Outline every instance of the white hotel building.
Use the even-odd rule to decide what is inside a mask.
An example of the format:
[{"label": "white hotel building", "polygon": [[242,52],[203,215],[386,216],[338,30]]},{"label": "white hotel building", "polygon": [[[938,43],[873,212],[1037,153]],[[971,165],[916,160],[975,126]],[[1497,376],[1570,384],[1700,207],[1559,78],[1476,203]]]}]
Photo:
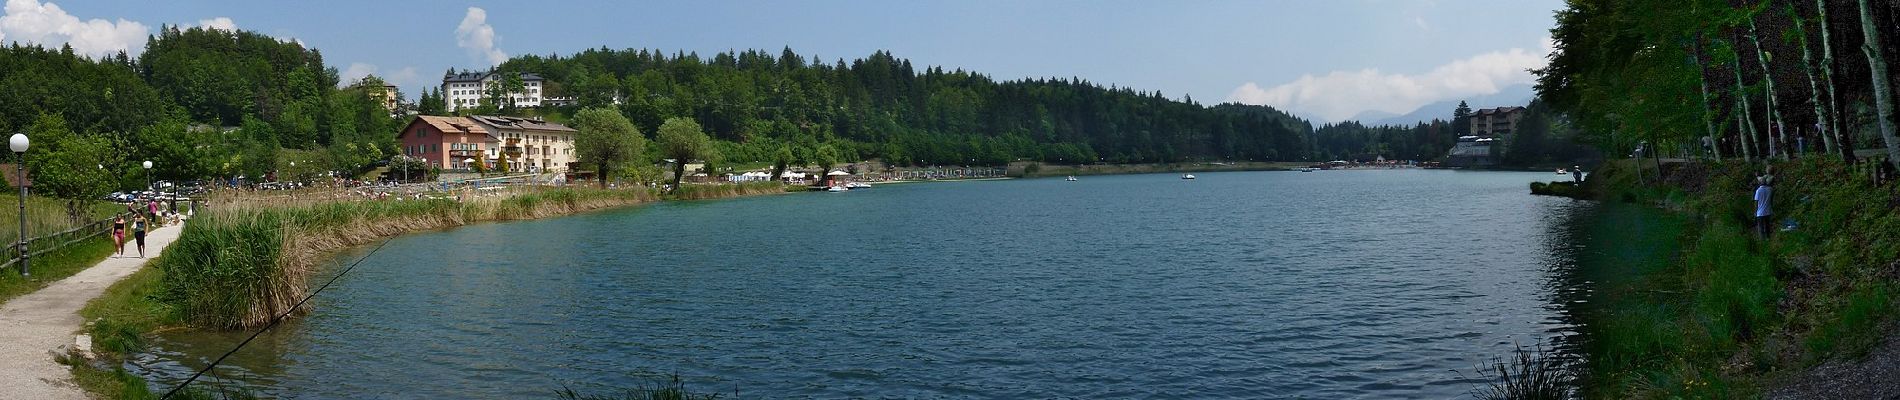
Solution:
[{"label": "white hotel building", "polygon": [[[498,85],[503,78],[501,74],[490,72],[460,72],[445,75],[441,87],[447,111],[452,112],[478,106],[487,96],[487,88],[491,85]],[[522,91],[509,94],[517,107],[538,107],[542,105],[544,97],[545,79],[533,73],[521,73],[520,76],[524,86]]]}]

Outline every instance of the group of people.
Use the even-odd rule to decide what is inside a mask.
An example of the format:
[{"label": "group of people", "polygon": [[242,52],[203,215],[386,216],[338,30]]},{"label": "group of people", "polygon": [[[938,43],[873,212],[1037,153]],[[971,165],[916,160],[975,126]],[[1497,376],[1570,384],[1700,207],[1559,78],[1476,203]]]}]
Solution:
[{"label": "group of people", "polygon": [[142,210],[134,203],[126,204],[128,213],[133,215],[133,219],[128,222],[123,215],[115,219],[112,231],[115,246],[116,256],[124,257],[125,238],[128,228],[136,244],[136,249],[140,258],[145,257],[145,239],[148,231],[152,228],[151,223],[160,217],[159,203],[155,200],[148,200]]}]

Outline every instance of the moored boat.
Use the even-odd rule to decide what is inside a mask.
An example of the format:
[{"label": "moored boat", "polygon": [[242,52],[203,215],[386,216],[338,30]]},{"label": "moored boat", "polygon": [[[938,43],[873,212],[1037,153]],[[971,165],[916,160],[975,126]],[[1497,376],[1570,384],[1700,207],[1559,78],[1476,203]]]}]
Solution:
[{"label": "moored boat", "polygon": [[1185,174],[1180,178],[1186,180],[1192,180],[1197,178],[1192,174]]}]

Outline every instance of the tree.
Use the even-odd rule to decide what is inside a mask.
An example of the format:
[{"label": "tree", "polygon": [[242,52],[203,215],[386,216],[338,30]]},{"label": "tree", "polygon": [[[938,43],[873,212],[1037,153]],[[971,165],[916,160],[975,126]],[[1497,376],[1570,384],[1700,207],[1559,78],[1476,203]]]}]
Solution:
[{"label": "tree", "polygon": [[280,147],[270,125],[259,119],[246,117],[241,129],[241,139],[236,172],[249,178],[253,182],[259,182],[277,169]]},{"label": "tree", "polygon": [[1794,23],[1795,32],[1802,55],[1802,69],[1810,85],[1809,100],[1814,109],[1818,126],[1825,151],[1830,154],[1836,151],[1835,142],[1831,133],[1831,116],[1834,111],[1830,108],[1830,103],[1826,103],[1821,100],[1823,91],[1820,81],[1816,78],[1813,65],[1812,52],[1808,47],[1807,32],[1803,19],[1796,10],[1792,3],[1786,9],[1789,17]]},{"label": "tree", "polygon": [[1817,16],[1823,51],[1821,69],[1823,84],[1827,92],[1828,109],[1833,111],[1827,116],[1831,119],[1824,120],[1824,133],[1831,138],[1844,160],[1852,161],[1854,157],[1854,150],[1846,135],[1840,133],[1844,124],[1840,124],[1841,110],[1838,100],[1837,89],[1834,79],[1833,65],[1835,60],[1831,41],[1827,10],[1828,5],[1825,0],[1816,0]]},{"label": "tree", "polygon": [[1748,16],[1748,37],[1752,43],[1763,72],[1762,82],[1765,87],[1765,111],[1770,121],[1767,128],[1772,130],[1764,135],[1768,140],[1768,154],[1766,158],[1778,158],[1787,159],[1787,152],[1784,148],[1787,140],[1785,123],[1779,111],[1772,70],[1768,53],[1762,46],[1756,31],[1755,16]]},{"label": "tree", "polygon": [[164,180],[190,180],[218,174],[217,155],[218,132],[208,128],[196,132],[177,118],[170,121],[160,121],[139,129],[137,144],[133,153],[152,158],[154,173]]},{"label": "tree", "polygon": [[425,89],[418,100],[417,111],[420,115],[443,116],[448,115],[445,96],[438,87],[437,88]]},{"label": "tree", "polygon": [[[1732,46],[1728,46],[1728,54],[1732,57],[1730,61],[1735,78],[1735,88],[1733,96],[1738,103],[1737,110],[1738,125],[1743,129],[1742,144],[1744,160],[1752,162],[1757,145],[1762,139],[1751,115],[1747,92],[1744,84],[1745,80],[1740,65],[1739,55]],[[1763,159],[1770,158],[1764,155]]]},{"label": "tree", "polygon": [[625,116],[610,108],[601,107],[584,109],[576,113],[572,121],[577,132],[574,139],[577,162],[595,164],[601,187],[605,187],[610,173],[619,166],[635,160],[645,146],[645,139]]},{"label": "tree", "polygon": [[814,153],[813,160],[822,170],[821,174],[830,172],[833,166],[840,162],[841,158],[836,148],[830,144],[824,144],[817,147]]},{"label": "tree", "polygon": [[1454,112],[1453,119],[1453,128],[1458,134],[1465,135],[1470,134],[1470,117],[1473,111],[1465,101],[1461,100]]},{"label": "tree", "polygon": [[1872,11],[1868,0],[1859,0],[1858,4],[1864,39],[1863,50],[1869,62],[1872,79],[1878,131],[1885,144],[1888,160],[1896,169],[1900,169],[1900,138],[1896,132],[1894,96],[1890,73],[1883,52],[1879,35],[1879,26]]},{"label": "tree", "polygon": [[793,161],[795,157],[790,144],[780,144],[774,151],[772,155],[773,165],[771,179],[780,179],[783,175],[789,164]]},{"label": "tree", "polygon": [[685,165],[695,159],[710,160],[717,157],[717,153],[712,144],[710,139],[699,124],[690,118],[678,117],[668,119],[659,127],[657,140],[662,157],[673,160],[673,177],[672,184],[676,191],[685,173]]},{"label": "tree", "polygon": [[77,219],[81,217],[84,202],[102,197],[113,189],[112,174],[104,169],[103,164],[117,164],[110,142],[106,138],[96,135],[83,135],[74,133],[63,119],[57,115],[43,114],[29,128],[29,135],[40,144],[27,154],[26,164],[35,188],[42,194],[69,199],[68,210],[71,218]]}]

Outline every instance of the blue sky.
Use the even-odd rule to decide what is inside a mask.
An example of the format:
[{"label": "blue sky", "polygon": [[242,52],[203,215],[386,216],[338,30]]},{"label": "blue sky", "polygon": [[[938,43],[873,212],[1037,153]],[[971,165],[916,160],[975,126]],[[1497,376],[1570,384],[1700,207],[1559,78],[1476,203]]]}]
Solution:
[{"label": "blue sky", "polygon": [[73,45],[81,52],[107,52],[120,48],[137,49],[160,24],[236,27],[299,41],[322,51],[327,61],[349,78],[372,72],[400,84],[410,96],[436,83],[446,68],[486,68],[500,55],[569,53],[591,47],[681,49],[707,54],[732,49],[791,47],[802,55],[852,59],[883,49],[918,64],[975,70],[1000,79],[1071,76],[1210,103],[1233,101],[1270,105],[1333,121],[1373,109],[1400,114],[1430,102],[1487,94],[1531,79],[1524,69],[1542,66],[1553,11],[1563,6],[1561,0],[1437,1],[1364,0],[1318,1],[763,1],[649,2],[589,1],[246,1],[8,0],[0,20],[0,41]]}]

